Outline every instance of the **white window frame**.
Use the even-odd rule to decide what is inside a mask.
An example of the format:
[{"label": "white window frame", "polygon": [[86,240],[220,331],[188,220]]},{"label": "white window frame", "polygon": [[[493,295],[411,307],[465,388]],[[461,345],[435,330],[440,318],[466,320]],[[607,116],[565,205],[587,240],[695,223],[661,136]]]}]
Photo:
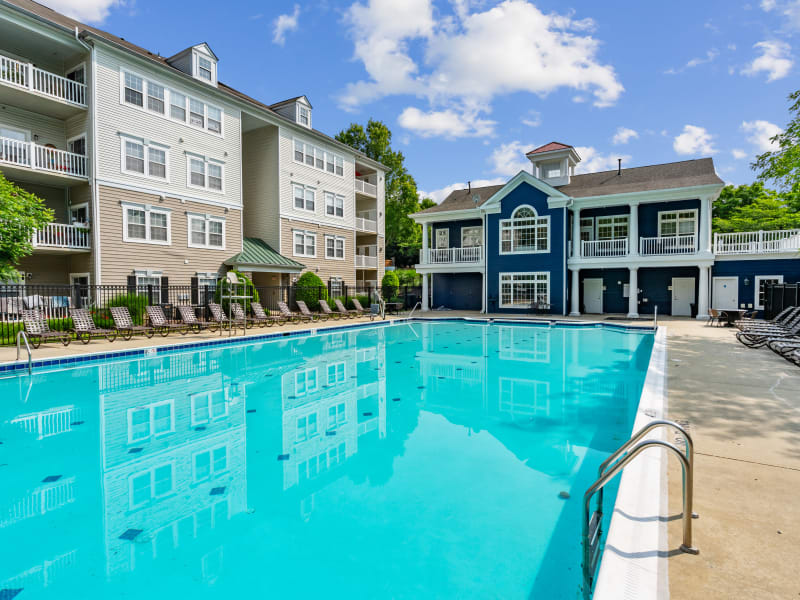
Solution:
[{"label": "white window frame", "polygon": [[[436,228],[434,232],[434,243],[435,249],[446,249],[450,247],[449,234],[449,228],[445,227],[446,228]],[[440,233],[446,234],[442,238],[444,242],[444,246],[440,245]]]},{"label": "white window frame", "polygon": [[[125,202],[121,204],[122,211],[123,231],[123,242],[151,244],[168,246],[171,245],[171,211],[168,209],[146,205]],[[145,239],[131,238],[128,235],[128,209],[133,210],[145,211],[145,231],[146,235]],[[167,241],[151,240],[151,214],[157,213],[166,215]]]},{"label": "white window frame", "polygon": [[[187,246],[193,248],[200,248],[216,250],[226,250],[226,218],[208,214],[194,213],[187,212]],[[192,220],[202,220],[205,224],[204,232],[205,240],[205,244],[198,244],[192,241]],[[222,245],[218,246],[210,245],[209,241],[211,235],[209,227],[209,222],[219,222],[222,226]]]},{"label": "white window frame", "polygon": [[[302,443],[319,436],[320,430],[320,421],[318,411],[310,411],[297,416],[296,420],[295,439],[295,443]],[[315,427],[313,431],[309,432],[310,418],[313,415]],[[305,424],[301,426],[301,420],[305,420]]]},{"label": "white window frame", "polygon": [[[513,210],[511,218],[499,220],[499,254],[503,255],[524,254],[550,253],[551,236],[550,215],[540,216],[534,207],[527,205],[520,205]],[[539,221],[543,221],[547,228],[546,245],[546,249],[520,250],[515,250],[514,241],[514,231],[519,228],[514,223],[517,219],[513,216],[523,208],[529,208],[534,214],[535,223],[533,227],[536,232],[535,242],[538,242],[538,229],[540,225]],[[511,250],[507,251],[503,251],[503,232],[506,227],[510,228],[511,234]]]},{"label": "white window frame", "polygon": [[[345,159],[343,155],[335,153],[305,141],[300,138],[292,138],[292,162],[338,177],[344,178],[344,169]],[[323,161],[322,167],[317,166],[318,154],[321,154]],[[313,157],[311,163],[306,162],[306,157],[310,155]],[[298,159],[297,153],[302,150],[302,159]],[[327,167],[329,161],[332,166],[331,171]]]},{"label": "white window frame", "polygon": [[[217,85],[217,61],[210,55],[197,49],[193,49],[192,54],[192,73],[194,78],[208,85],[216,87]],[[200,67],[199,60],[201,57],[209,61],[211,66],[210,73],[210,80],[200,76]]]},{"label": "white window frame", "polygon": [[[628,238],[630,234],[630,220],[629,215],[605,215],[595,217],[595,226],[594,239],[597,240],[607,240],[605,241],[624,239]],[[611,219],[612,238],[601,238],[599,234],[601,225],[600,221],[604,219]],[[613,237],[617,226],[622,224],[623,222],[626,227],[626,235],[619,237]]]},{"label": "white window frame", "polygon": [[[159,438],[175,432],[175,420],[174,399],[160,401],[140,406],[132,407],[127,410],[127,442],[129,445],[142,443],[153,438]],[[134,411],[149,410],[149,432],[147,436],[134,438],[132,428]],[[154,429],[155,417],[154,419],[155,408],[163,405],[169,405],[170,409],[170,429],[166,431],[155,433]]]},{"label": "white window frame", "polygon": [[[198,154],[190,152],[186,152],[186,186],[192,189],[203,190],[215,194],[223,195],[226,193],[225,174],[225,162]],[[191,160],[203,161],[204,165],[204,186],[191,183]],[[221,189],[214,189],[209,186],[209,164],[215,165],[220,167],[221,175]]]},{"label": "white window frame", "polygon": [[81,62],[66,70],[63,76],[68,79],[70,74],[82,70],[83,72],[83,81],[78,83],[83,83],[84,85],[88,85],[87,70],[87,66],[86,62]]},{"label": "white window frame", "polygon": [[[225,418],[229,415],[229,403],[227,398],[222,390],[211,390],[190,395],[191,426],[206,425]],[[222,414],[216,415],[212,415],[212,397],[218,394],[221,395],[223,404],[225,410]],[[204,403],[207,410],[208,419],[198,419],[195,414],[197,405]]]},{"label": "white window frame", "polygon": [[761,281],[768,280],[778,280],[778,283],[784,283],[784,275],[756,275],[754,278],[754,295],[753,308],[759,310],[764,310],[764,305],[760,303],[760,291]]},{"label": "white window frame", "polygon": [[[129,508],[132,510],[145,506],[153,501],[172,495],[175,491],[175,467],[174,462],[171,461],[131,474],[128,478]],[[133,480],[149,474],[150,480],[150,496],[147,501],[136,504],[133,501]],[[167,492],[160,494],[155,494],[155,471],[167,466],[170,466],[170,473],[171,487]]]},{"label": "white window frame", "polygon": [[[344,401],[329,405],[326,415],[326,431],[334,431],[347,424],[347,405]],[[329,365],[329,370],[332,365]],[[333,410],[333,415],[330,414]]]},{"label": "white window frame", "polygon": [[[121,173],[164,183],[170,183],[170,167],[169,152],[170,148],[168,145],[135,136],[120,134],[120,155],[121,161],[120,165]],[[126,144],[128,142],[140,145],[144,150],[144,173],[127,169],[126,160]],[[165,177],[161,177],[150,174],[150,150],[151,146],[154,150],[163,151],[165,159]]]},{"label": "white window frame", "polygon": [[[698,209],[683,209],[685,210],[680,210],[658,211],[658,237],[678,237],[690,235],[694,235],[697,241],[698,227]],[[689,213],[689,212],[693,213],[694,225],[694,230],[693,234],[679,234],[679,224],[681,220],[678,216],[682,213]],[[667,215],[673,213],[676,217],[676,231],[675,235],[662,235],[662,215]]]},{"label": "white window frame", "polygon": [[[482,247],[483,243],[483,227],[479,225],[475,226],[466,226],[461,228],[461,248],[472,247]],[[465,234],[471,230],[478,230],[478,244],[469,246],[465,245]]]},{"label": "white window frame", "polygon": [[67,147],[68,151],[74,154],[81,154],[73,152],[72,145],[73,143],[81,139],[85,140],[84,141],[84,148],[86,149],[86,153],[82,155],[87,157],[88,153],[88,138],[85,132],[78,135],[71,137],[67,139]]},{"label": "white window frame", "polygon": [[[296,122],[302,126],[312,129],[311,112],[311,108],[301,102],[296,102]],[[306,114],[307,123],[302,122],[303,110]]]},{"label": "white window frame", "polygon": [[[544,276],[547,287],[546,304],[550,304],[551,287],[550,284],[550,272],[544,271],[539,271],[535,272],[502,272],[498,274],[498,304],[500,308],[519,309],[529,309],[533,300],[529,300],[526,304],[514,304],[514,288],[515,278],[519,276],[533,276],[537,277]],[[503,303],[503,281],[504,277],[511,277],[512,290],[511,303],[509,304]]]},{"label": "white window frame", "polygon": [[[89,206],[89,202],[79,202],[81,203],[71,204],[68,209],[68,216],[70,224],[79,223],[83,223],[88,224],[90,220]],[[86,221],[82,222],[77,220],[73,221],[72,212],[85,208],[87,216]]]},{"label": "white window frame", "polygon": [[[325,259],[330,260],[339,260],[344,261],[346,253],[346,238],[342,236],[328,235],[324,235],[325,243]],[[328,240],[333,240],[333,256],[329,256],[328,251]],[[337,249],[337,243],[341,241],[342,257],[336,257]]]},{"label": "white window frame", "polygon": [[[293,256],[312,258],[316,258],[317,254],[317,236],[316,232],[297,229],[292,229],[292,246]],[[304,253],[297,253],[296,235],[304,235],[303,243]],[[305,239],[309,237],[312,237],[314,241],[314,253],[309,255],[306,251],[308,247]]]},{"label": "white window frame", "polygon": [[[297,397],[301,397],[318,392],[320,387],[318,367],[311,367],[313,368],[304,369],[295,371],[294,376],[295,385],[294,388],[294,395]],[[304,388],[302,392],[300,391],[300,382],[301,378],[304,382]],[[313,373],[313,387],[309,387],[309,381]]]},{"label": "white window frame", "polygon": [[137,289],[146,285],[151,285],[140,280],[145,279],[157,279],[158,281],[154,286],[153,290],[154,296],[154,304],[161,304],[161,283],[163,275],[163,272],[159,270],[145,269],[136,269],[134,273]]},{"label": "white window frame", "polygon": [[[219,475],[229,471],[230,455],[227,444],[222,444],[213,447],[206,450],[202,450],[192,453],[191,465],[192,467],[192,482],[197,483],[209,481]],[[196,465],[197,457],[204,454],[209,454],[209,474],[203,478],[198,477]],[[223,448],[225,452],[225,469],[216,470],[215,463],[213,453]]]},{"label": "white window frame", "polygon": [[[323,192],[325,203],[325,216],[331,218],[342,220],[344,219],[344,196],[339,194],[325,191]],[[341,215],[336,214],[339,203],[341,206]],[[328,210],[331,206],[333,209],[333,214],[329,213]]]},{"label": "white window frame", "polygon": [[327,375],[327,386],[333,386],[342,384],[347,381],[347,364],[344,360],[332,363],[328,363],[326,371]]},{"label": "white window frame", "polygon": [[[294,182],[292,182],[292,206],[293,210],[307,213],[316,214],[317,203],[317,190],[315,187]],[[297,207],[296,202],[297,194],[296,196],[297,189],[303,189],[303,207]],[[307,193],[311,192],[312,198],[313,208],[307,208],[308,202]]]}]

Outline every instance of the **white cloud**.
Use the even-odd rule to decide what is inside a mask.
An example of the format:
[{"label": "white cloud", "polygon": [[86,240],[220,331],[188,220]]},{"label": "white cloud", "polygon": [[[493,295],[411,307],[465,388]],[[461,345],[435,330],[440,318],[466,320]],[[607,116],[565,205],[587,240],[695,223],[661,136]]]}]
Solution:
[{"label": "white cloud", "polygon": [[767,81],[770,82],[783,78],[789,73],[793,65],[793,61],[790,56],[791,48],[789,44],[785,42],[776,40],[764,41],[756,43],[754,46],[761,54],[757,57],[744,68],[740,72],[745,75],[754,76],[761,72],[768,73]]},{"label": "white cloud", "polygon": [[684,126],[683,132],[674,138],[673,147],[676,153],[683,155],[702,154],[714,154],[716,150],[713,145],[713,137],[705,128],[688,124]]},{"label": "white cloud", "polygon": [[526,117],[522,119],[522,123],[528,126],[533,127],[537,127],[542,124],[541,115],[539,112],[534,110],[529,110]]},{"label": "white cloud", "polygon": [[502,145],[493,151],[489,159],[492,164],[492,169],[494,173],[510,177],[517,174],[521,170],[531,171],[531,162],[526,158],[525,153],[537,146],[534,144],[525,144],[519,141],[513,141]]},{"label": "white cloud", "polygon": [[612,143],[616,145],[624,144],[628,143],[631,139],[635,139],[639,137],[638,132],[632,129],[624,127],[619,127],[616,132],[612,139]]},{"label": "white cloud", "polygon": [[452,139],[463,137],[487,136],[492,135],[496,122],[479,118],[475,112],[470,110],[458,111],[450,109],[426,112],[414,107],[407,107],[398,117],[399,125],[424,137],[440,136]]},{"label": "white cloud", "polygon": [[273,43],[283,46],[285,44],[286,32],[296,31],[298,27],[298,20],[300,12],[300,6],[295,3],[292,14],[280,14],[273,22]]},{"label": "white cloud", "polygon": [[778,126],[765,120],[756,120],[754,121],[745,121],[741,123],[741,128],[747,135],[746,139],[761,153],[777,149],[777,146],[770,141],[772,137],[782,133],[782,129]]},{"label": "white cloud", "polygon": [[783,17],[782,24],[786,27],[800,30],[800,0],[763,0],[760,4],[761,8],[766,12],[770,12],[774,11]]},{"label": "white cloud", "polygon": [[[458,182],[430,192],[420,191],[418,194],[420,198],[431,198],[438,204],[442,202],[449,194],[456,190],[467,188],[467,182]],[[470,183],[473,188],[504,184],[507,180],[501,177],[491,179],[475,180]]]},{"label": "white cloud", "polygon": [[432,111],[446,112],[443,108],[458,104],[460,112],[489,112],[495,96],[527,91],[540,96],[565,88],[593,97],[595,106],[613,105],[624,90],[613,67],[598,59],[600,42],[587,32],[594,23],[568,15],[546,14],[525,0],[505,0],[483,11],[485,4],[461,0],[454,1],[454,15],[443,15],[433,9],[432,0],[362,0],[351,5],[345,16],[354,42],[354,57],[364,65],[367,78],[347,85],[338,99],[344,109],[355,109],[364,104],[390,95],[413,95],[427,99]]},{"label": "white cloud", "polygon": [[123,0],[43,0],[43,3],[53,9],[77,20],[92,23],[100,23],[107,17],[111,9],[125,5]]},{"label": "white cloud", "polygon": [[706,52],[705,56],[691,59],[683,66],[679,68],[671,68],[664,72],[667,74],[678,74],[688,69],[696,67],[700,65],[712,62],[719,56],[719,52],[715,47]]},{"label": "white cloud", "polygon": [[740,160],[745,158],[749,155],[746,152],[740,149],[733,149],[731,152],[734,159]]},{"label": "white cloud", "polygon": [[631,159],[631,155],[603,154],[594,147],[579,146],[574,149],[582,159],[575,168],[575,174],[598,172],[617,169],[618,165],[618,159],[622,159],[623,168]]}]

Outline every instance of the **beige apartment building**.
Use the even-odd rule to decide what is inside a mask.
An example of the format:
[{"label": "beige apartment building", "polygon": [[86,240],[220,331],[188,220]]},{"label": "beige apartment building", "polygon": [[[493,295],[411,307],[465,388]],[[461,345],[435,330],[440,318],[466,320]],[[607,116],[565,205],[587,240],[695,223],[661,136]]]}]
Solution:
[{"label": "beige apartment building", "polygon": [[0,1],[0,170],[6,178],[43,198],[55,214],[54,222],[34,235],[34,252],[18,266],[28,284],[210,285],[230,267],[252,274],[256,286],[289,285],[303,272],[311,269],[328,285],[375,285],[382,278],[384,261],[385,167],[313,128],[313,107],[305,95],[269,105],[249,97],[218,81],[218,58],[205,42],[165,58],[106,32],[87,26],[32,1]]}]

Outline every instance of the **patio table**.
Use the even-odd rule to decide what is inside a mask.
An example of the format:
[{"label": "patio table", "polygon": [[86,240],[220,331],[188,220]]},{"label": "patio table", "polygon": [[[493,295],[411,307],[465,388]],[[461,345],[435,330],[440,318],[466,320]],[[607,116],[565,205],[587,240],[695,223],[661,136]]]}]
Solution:
[{"label": "patio table", "polygon": [[725,327],[733,327],[735,322],[741,319],[744,314],[747,311],[743,309],[718,309],[721,317],[725,318],[726,322]]}]

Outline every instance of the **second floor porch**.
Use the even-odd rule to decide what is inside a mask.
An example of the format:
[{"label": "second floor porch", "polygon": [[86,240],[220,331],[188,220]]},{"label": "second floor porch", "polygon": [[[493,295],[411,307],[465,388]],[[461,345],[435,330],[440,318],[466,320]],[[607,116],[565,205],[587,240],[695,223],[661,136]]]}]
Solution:
[{"label": "second floor porch", "polygon": [[43,228],[36,231],[32,237],[32,244],[35,252],[54,254],[80,252],[88,252],[91,248],[91,234],[90,227],[84,223],[50,223]]},{"label": "second floor porch", "polygon": [[[87,157],[83,154],[60,149],[47,145],[41,145],[33,141],[24,140],[21,134],[19,137],[0,136],[0,165],[5,173],[13,178],[17,177],[29,181],[43,183],[53,182],[66,178],[80,180],[88,179]],[[14,132],[9,128],[8,133]]]}]

